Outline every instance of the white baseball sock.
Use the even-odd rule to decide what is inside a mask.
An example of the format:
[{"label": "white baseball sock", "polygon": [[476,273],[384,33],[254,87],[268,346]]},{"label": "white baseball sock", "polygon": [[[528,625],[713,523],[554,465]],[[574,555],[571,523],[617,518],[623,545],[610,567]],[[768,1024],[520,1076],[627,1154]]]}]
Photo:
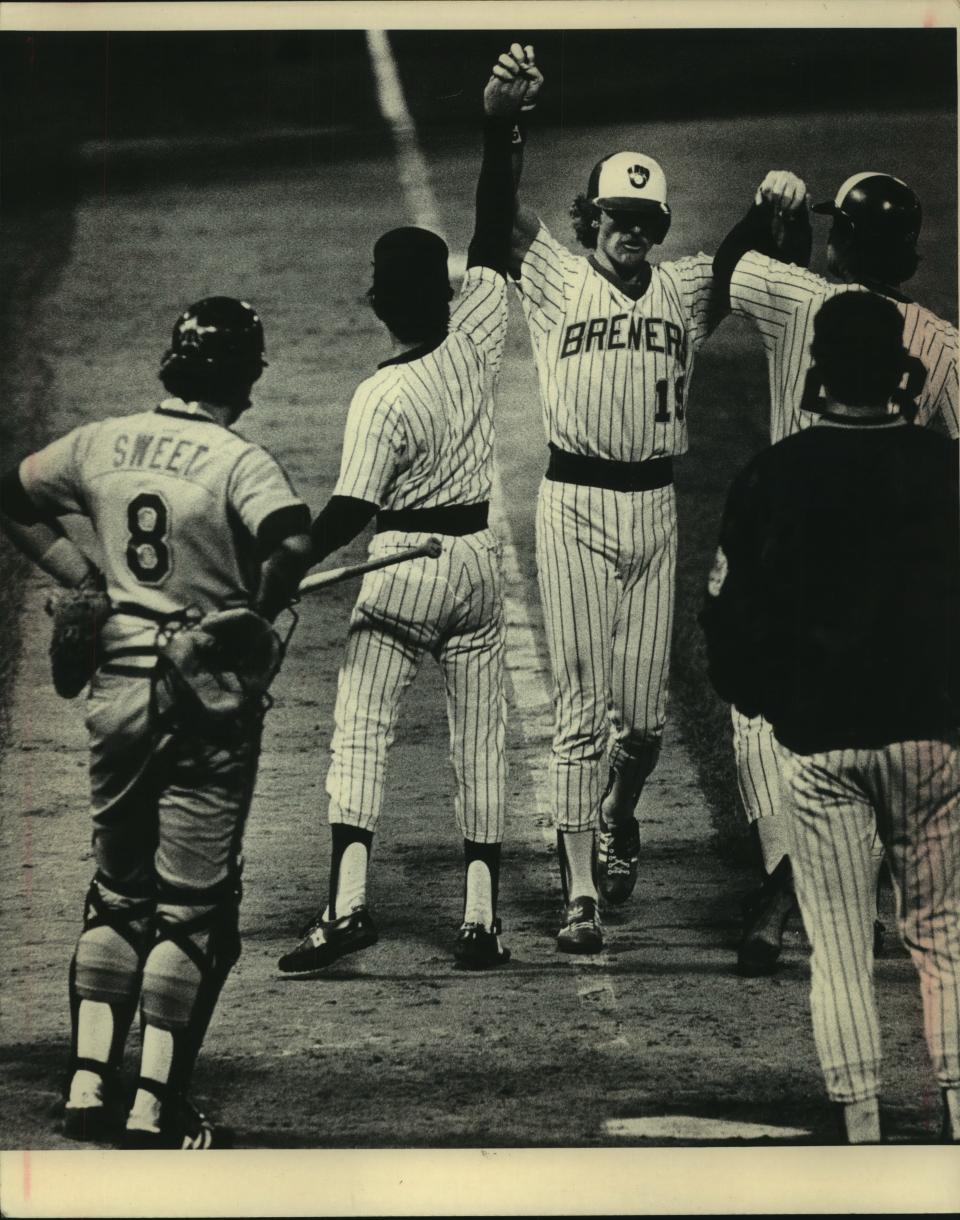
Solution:
[{"label": "white baseball sock", "polygon": [[466,872],[466,893],[464,915],[464,922],[481,924],[488,929],[492,928],[493,916],[492,881],[490,870],[483,860],[472,860]]},{"label": "white baseball sock", "polygon": [[875,1144],[881,1142],[879,1103],[878,1098],[869,1098],[859,1101],[845,1104],[843,1113],[847,1139],[850,1144]]},{"label": "white baseball sock", "polygon": [[765,871],[768,875],[772,874],[783,857],[789,855],[789,832],[785,822],[785,815],[779,814],[759,818],[755,823]]},{"label": "white baseball sock", "polygon": [[943,1089],[943,1102],[946,1114],[948,1136],[955,1142],[960,1142],[960,1088],[954,1087]]},{"label": "white baseball sock", "polygon": [[561,868],[566,870],[566,892],[568,901],[578,897],[589,897],[597,900],[597,892],[594,873],[594,830],[561,831],[561,850],[564,857],[561,861]]},{"label": "white baseball sock", "polygon": [[338,918],[342,918],[358,907],[366,905],[366,886],[368,855],[367,847],[362,842],[351,842],[345,848],[340,860],[337,880],[336,913]]}]

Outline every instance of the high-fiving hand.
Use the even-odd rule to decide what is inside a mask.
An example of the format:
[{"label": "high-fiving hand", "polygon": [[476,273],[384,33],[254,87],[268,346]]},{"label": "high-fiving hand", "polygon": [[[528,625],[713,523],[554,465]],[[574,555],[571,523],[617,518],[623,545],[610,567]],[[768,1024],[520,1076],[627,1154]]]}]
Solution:
[{"label": "high-fiving hand", "polygon": [[543,83],[543,76],[536,64],[533,46],[513,42],[508,52],[500,54],[484,92],[484,110],[488,115],[513,116],[520,110],[529,111],[533,109]]}]

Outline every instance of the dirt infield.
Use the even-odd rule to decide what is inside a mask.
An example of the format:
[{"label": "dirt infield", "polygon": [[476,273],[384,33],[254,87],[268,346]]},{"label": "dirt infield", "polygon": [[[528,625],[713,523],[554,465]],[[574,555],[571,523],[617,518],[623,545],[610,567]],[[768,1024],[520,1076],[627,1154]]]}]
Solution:
[{"label": "dirt infield", "polygon": [[[517,548],[516,600],[530,615],[533,645],[511,669],[510,809],[500,905],[513,962],[489,976],[463,976],[450,969],[449,947],[459,919],[462,877],[446,750],[442,692],[435,674],[426,669],[406,706],[391,764],[387,806],[372,860],[371,894],[382,942],[319,980],[282,978],[274,964],[322,899],[328,853],[323,790],[336,674],[354,587],[340,587],[304,605],[288,663],[278,683],[246,845],[244,955],[227,986],[197,1074],[196,1093],[248,1148],[605,1146],[642,1141],[607,1127],[613,1121],[667,1113],[790,1125],[810,1132],[799,1143],[832,1139],[809,1026],[805,953],[798,932],[790,935],[784,968],[771,980],[739,981],[730,970],[744,873],[721,862],[688,747],[690,720],[673,719],[664,758],[643,800],[643,869],[637,901],[608,919],[609,949],[597,962],[569,962],[554,952],[558,891],[551,837],[537,803],[549,736],[550,707],[516,695],[546,680],[532,561],[532,502],[542,465],[543,443],[530,360],[516,313],[503,375],[498,440],[506,517]],[[264,314],[270,364],[242,430],[277,453],[314,509],[332,489],[349,392],[387,348],[365,301],[371,238],[398,222],[389,162],[377,159],[312,170],[89,199],[76,211],[72,249],[60,280],[46,291],[31,336],[53,368],[49,416],[57,432],[91,417],[142,408],[157,400],[156,365],[173,318],[183,303],[215,291],[250,298]],[[28,590],[28,624],[2,778],[2,1143],[5,1148],[65,1149],[51,1122],[67,1046],[66,971],[90,869],[81,709],[57,701],[47,679],[40,581]],[[785,131],[757,123],[737,144],[752,151],[736,164],[718,164],[718,130],[659,124],[648,133],[650,146],[673,150],[676,223],[664,256],[712,246],[739,209],[719,210],[693,188],[710,166],[718,185],[753,183]],[[919,998],[910,961],[896,949],[878,963],[887,1066],[885,1100],[895,1139],[923,1141],[931,1135],[937,1110],[919,1026]],[[542,143],[529,159],[528,192],[555,231],[566,235],[564,205],[582,166],[626,137],[621,129],[564,133],[562,182]],[[427,152],[453,248],[467,243],[475,168],[472,142],[445,137]],[[748,337],[735,328],[718,342],[717,367],[747,350]],[[709,359],[699,370],[691,431],[710,406]],[[825,165],[822,187],[838,178],[840,164]],[[931,279],[926,300],[948,314]],[[806,137],[826,142],[832,120]]]}]

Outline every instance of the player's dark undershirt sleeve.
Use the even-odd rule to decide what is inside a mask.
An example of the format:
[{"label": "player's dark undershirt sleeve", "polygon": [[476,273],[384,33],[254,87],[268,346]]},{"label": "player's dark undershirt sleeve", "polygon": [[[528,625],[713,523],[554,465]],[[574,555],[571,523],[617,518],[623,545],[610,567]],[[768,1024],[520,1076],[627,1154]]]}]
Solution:
[{"label": "player's dark undershirt sleeve", "polygon": [[13,467],[0,478],[0,511],[12,520],[22,525],[31,526],[45,519],[44,515],[33,502],[23,486],[19,473],[19,467]]},{"label": "player's dark undershirt sleeve", "polygon": [[358,534],[378,511],[378,504],[348,496],[333,495],[314,521],[310,531],[313,548],[313,564],[320,563],[329,555],[347,544]]},{"label": "player's dark undershirt sleeve", "polygon": [[270,553],[286,539],[295,535],[308,533],[310,528],[310,511],[304,503],[280,508],[269,514],[261,523],[257,532],[257,547],[261,556]]},{"label": "player's dark undershirt sleeve", "polygon": [[752,205],[743,219],[734,226],[720,244],[713,261],[715,297],[719,308],[729,308],[729,295],[731,278],[738,262],[746,252],[752,250],[776,260],[804,267],[808,266],[812,247],[812,231],[808,211],[804,205],[791,220],[783,219],[783,238],[778,242],[773,231],[773,207],[769,202]]},{"label": "player's dark undershirt sleeve", "polygon": [[476,194],[475,228],[468,250],[467,267],[487,266],[506,276],[512,238],[515,189],[512,162],[512,135],[514,123],[512,119],[496,116],[485,116],[483,126],[483,153]]}]

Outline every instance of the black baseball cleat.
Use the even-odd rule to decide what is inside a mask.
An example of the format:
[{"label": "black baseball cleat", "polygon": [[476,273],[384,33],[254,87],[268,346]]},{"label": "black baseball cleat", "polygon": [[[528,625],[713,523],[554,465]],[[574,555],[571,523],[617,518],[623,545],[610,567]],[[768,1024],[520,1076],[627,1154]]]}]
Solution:
[{"label": "black baseball cleat", "polygon": [[122,1119],[105,1105],[100,1104],[95,1106],[72,1107],[68,1106],[64,1107],[61,1130],[66,1138],[82,1142],[94,1142],[99,1143],[112,1141],[122,1126]]},{"label": "black baseball cleat", "polygon": [[562,912],[563,923],[557,935],[557,949],[562,952],[582,954],[592,954],[600,952],[603,948],[603,933],[598,913],[596,900],[590,897],[579,897],[566,904]]},{"label": "black baseball cleat", "polygon": [[69,1085],[63,1104],[59,1107],[61,1132],[65,1137],[76,1141],[101,1143],[114,1141],[123,1128],[125,1105],[117,1072],[106,1065],[100,1071],[93,1061],[84,1060],[82,1065],[89,1071],[97,1071],[101,1078],[101,1085],[93,1090],[82,1090],[75,1094]]},{"label": "black baseball cleat", "polygon": [[772,974],[781,953],[784,933],[789,919],[797,908],[789,859],[784,857],[772,874],[766,877],[758,891],[744,904],[745,930],[738,950],[737,973],[744,977],[760,977]]},{"label": "black baseball cleat", "polygon": [[229,1147],[232,1141],[228,1130],[216,1128],[197,1107],[186,1098],[181,1097],[164,1105],[159,1127],[139,1127],[127,1125],[123,1133],[122,1145],[125,1150],[217,1150]]},{"label": "black baseball cleat", "polygon": [[601,814],[599,821],[597,845],[598,888],[601,898],[612,905],[620,905],[630,898],[637,882],[640,841],[639,826],[635,817],[631,817],[621,825],[608,828]]},{"label": "black baseball cleat", "polygon": [[502,946],[500,940],[501,925],[499,920],[495,920],[490,931],[482,923],[465,921],[459,929],[453,948],[453,956],[456,967],[467,970],[482,970],[491,968],[509,962],[511,955],[509,949]]},{"label": "black baseball cleat", "polygon": [[341,957],[373,945],[378,941],[378,932],[366,907],[354,908],[348,915],[327,922],[320,917],[306,930],[303,940],[295,949],[281,957],[278,962],[279,970],[286,973],[304,973],[316,971],[330,965]]}]

